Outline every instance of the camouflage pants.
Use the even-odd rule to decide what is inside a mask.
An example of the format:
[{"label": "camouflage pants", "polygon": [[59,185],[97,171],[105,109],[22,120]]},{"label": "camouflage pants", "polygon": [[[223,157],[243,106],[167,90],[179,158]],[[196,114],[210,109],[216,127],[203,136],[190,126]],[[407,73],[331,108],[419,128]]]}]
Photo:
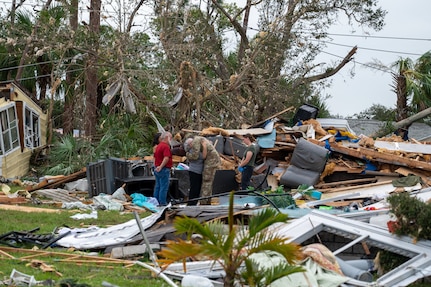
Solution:
[{"label": "camouflage pants", "polygon": [[[207,197],[212,195],[212,188],[215,175],[217,169],[219,169],[220,163],[220,159],[217,155],[217,157],[207,157],[207,158],[204,163],[204,167],[202,175],[201,197]],[[211,204],[211,199],[204,199],[200,201],[201,206],[202,205],[207,205]]]}]

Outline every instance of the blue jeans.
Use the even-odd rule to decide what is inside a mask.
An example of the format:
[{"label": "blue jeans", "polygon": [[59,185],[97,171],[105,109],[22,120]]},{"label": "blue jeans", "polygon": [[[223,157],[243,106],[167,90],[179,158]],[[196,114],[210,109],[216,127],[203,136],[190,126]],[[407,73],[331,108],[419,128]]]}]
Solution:
[{"label": "blue jeans", "polygon": [[241,180],[241,190],[247,190],[247,189],[250,185],[251,178],[253,174],[253,169],[255,169],[251,166],[246,165],[245,167],[244,165],[244,169],[242,173]]},{"label": "blue jeans", "polygon": [[166,205],[167,203],[167,195],[169,187],[170,175],[170,169],[168,168],[161,168],[163,169],[158,172],[154,171],[155,181],[154,194],[152,195],[156,198],[160,205]]}]

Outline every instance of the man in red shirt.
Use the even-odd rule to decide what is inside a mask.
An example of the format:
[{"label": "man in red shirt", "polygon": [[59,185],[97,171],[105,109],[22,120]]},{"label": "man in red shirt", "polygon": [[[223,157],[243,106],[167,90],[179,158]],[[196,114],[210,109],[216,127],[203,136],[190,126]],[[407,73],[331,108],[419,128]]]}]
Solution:
[{"label": "man in red shirt", "polygon": [[172,134],[169,132],[163,132],[160,137],[160,141],[155,150],[154,155],[154,164],[155,168],[154,172],[155,180],[155,184],[153,196],[155,197],[161,206],[167,205],[167,195],[169,187],[170,176],[170,172],[172,167],[172,155],[171,151],[170,142],[172,138]]}]

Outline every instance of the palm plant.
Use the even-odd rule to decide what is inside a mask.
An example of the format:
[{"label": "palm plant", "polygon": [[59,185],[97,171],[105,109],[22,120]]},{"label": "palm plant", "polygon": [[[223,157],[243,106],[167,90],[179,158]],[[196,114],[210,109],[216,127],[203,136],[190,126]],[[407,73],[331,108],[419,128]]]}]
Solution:
[{"label": "palm plant", "polygon": [[91,161],[91,156],[93,153],[91,145],[83,139],[73,137],[73,135],[67,135],[60,138],[59,141],[54,144],[49,155],[50,167],[46,170],[46,174],[55,175],[63,174],[68,175],[77,171],[85,167],[87,163]]},{"label": "palm plant", "polygon": [[428,51],[420,57],[415,63],[413,77],[414,75],[414,84],[410,88],[412,92],[412,102],[414,106],[418,109],[418,112],[423,110],[427,108],[431,105],[431,51]]},{"label": "palm plant", "polygon": [[[410,58],[401,59],[394,64],[398,69],[398,72],[393,74],[394,80],[393,88],[397,95],[397,109],[396,120],[399,121],[408,117],[410,112],[419,112],[430,106],[431,102],[431,52],[426,52],[414,63]],[[411,101],[411,105],[407,105],[409,100]],[[411,107],[409,111],[409,106]]]},{"label": "palm plant", "polygon": [[[303,271],[301,267],[291,265],[299,256],[299,246],[294,243],[289,243],[287,238],[267,232],[267,228],[276,223],[285,222],[289,217],[285,214],[279,213],[269,208],[263,209],[249,219],[247,227],[240,221],[238,225],[234,225],[233,204],[233,191],[230,196],[228,216],[228,229],[226,230],[225,225],[219,220],[202,224],[196,219],[187,217],[175,219],[174,224],[178,234],[186,234],[189,240],[192,234],[199,234],[202,238],[201,242],[179,239],[175,241],[169,241],[165,249],[157,254],[163,258],[160,262],[168,265],[175,262],[184,261],[188,258],[199,256],[204,256],[209,259],[219,262],[225,271],[224,286],[234,286],[235,282],[252,286],[267,286],[268,282],[295,272]],[[261,272],[257,271],[256,262],[249,258],[251,255],[269,251],[277,252],[283,256],[289,264]]]},{"label": "palm plant", "polygon": [[105,119],[100,126],[99,132],[101,136],[100,139],[91,141],[86,138],[76,138],[70,134],[60,136],[53,144],[49,156],[50,166],[46,171],[49,175],[70,174],[82,169],[89,163],[98,160],[106,159],[110,157],[125,158],[140,156],[144,156],[150,154],[150,146],[149,137],[145,136],[148,132],[139,121],[139,116],[124,113],[123,114],[105,115]]}]

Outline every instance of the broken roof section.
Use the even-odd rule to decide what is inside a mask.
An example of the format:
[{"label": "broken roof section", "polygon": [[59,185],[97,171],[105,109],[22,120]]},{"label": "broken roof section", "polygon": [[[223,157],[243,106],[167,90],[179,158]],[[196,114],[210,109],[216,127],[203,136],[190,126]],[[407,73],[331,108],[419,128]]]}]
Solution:
[{"label": "broken roof section", "polygon": [[414,243],[409,237],[397,237],[389,233],[388,230],[377,227],[367,223],[339,217],[319,211],[312,211],[312,212],[287,224],[282,224],[275,227],[273,231],[289,237],[291,241],[301,244],[310,238],[318,236],[320,232],[324,231],[341,236],[350,240],[344,245],[335,250],[331,250],[334,255],[338,255],[355,244],[365,243],[369,246],[373,246],[410,258],[403,264],[380,277],[375,282],[367,282],[351,279],[345,283],[348,286],[387,286],[396,287],[407,286],[420,279],[426,277],[431,276],[431,241],[421,241]]}]

